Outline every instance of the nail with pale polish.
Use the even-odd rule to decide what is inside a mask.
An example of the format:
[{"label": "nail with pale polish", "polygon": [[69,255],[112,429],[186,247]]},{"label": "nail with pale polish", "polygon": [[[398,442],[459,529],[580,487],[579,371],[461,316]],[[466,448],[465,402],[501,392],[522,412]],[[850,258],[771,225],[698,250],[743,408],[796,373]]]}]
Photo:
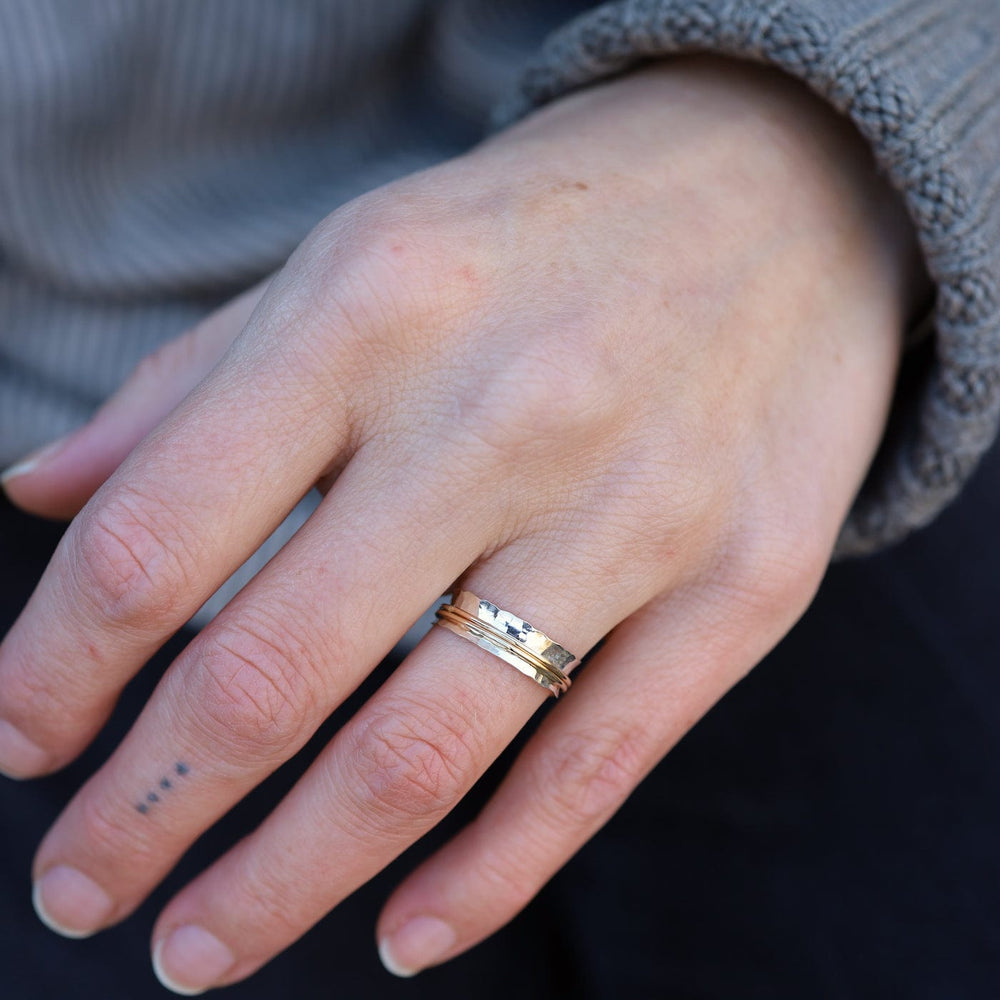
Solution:
[{"label": "nail with pale polish", "polygon": [[69,439],[70,435],[66,435],[33,452],[0,473],[0,485],[5,485],[13,479],[36,471],[42,464],[51,459],[62,449]]},{"label": "nail with pale polish", "polygon": [[396,976],[409,977],[437,962],[454,946],[457,938],[455,931],[450,925],[435,917],[422,915],[413,918],[393,933],[382,939],[379,944],[379,956],[385,968]]},{"label": "nail with pale polish", "polygon": [[213,935],[197,925],[184,925],[175,929],[155,946],[153,954],[153,966],[155,974],[164,987],[183,996],[197,995],[218,984],[228,971],[236,964],[236,960],[229,948]]},{"label": "nail with pale polish", "polygon": [[91,935],[103,927],[112,916],[114,909],[114,901],[98,884],[78,870],[64,865],[58,865],[49,870],[35,883],[32,899],[36,913],[41,921],[54,932],[69,938],[83,938]]},{"label": "nail with pale polish", "polygon": [[0,773],[10,778],[17,780],[33,777],[45,771],[49,763],[49,754],[37,746],[8,721],[0,719]]}]

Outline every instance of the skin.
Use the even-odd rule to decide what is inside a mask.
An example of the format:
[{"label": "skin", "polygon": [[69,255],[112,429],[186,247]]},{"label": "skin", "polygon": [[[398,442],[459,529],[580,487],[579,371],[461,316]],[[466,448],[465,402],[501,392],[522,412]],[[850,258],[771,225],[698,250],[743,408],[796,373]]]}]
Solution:
[{"label": "skin", "polygon": [[[758,67],[708,58],[673,60],[561,100],[460,158],[374,192],[328,216],[277,274],[150,359],[88,425],[5,485],[15,503],[44,515],[76,517],[27,607],[0,647],[0,767],[20,778],[51,772],[74,758],[102,726],[121,687],[318,481],[327,494],[311,521],[173,664],[129,735],[48,832],[34,862],[39,912],[62,931],[86,934],[126,918],[203,830],[294,752],[454,580],[523,617],[580,655],[611,634],[526,747],[482,815],[412,874],[387,901],[376,930],[387,965],[407,974],[457,955],[505,924],[609,817],[690,726],[777,643],[809,604],[883,431],[905,326],[926,292],[909,223],[850,127],[789,79]],[[269,819],[169,902],[152,933],[159,975],[187,992],[248,977],[447,814],[546,698],[541,687],[459,637],[435,628],[338,735]]]}]

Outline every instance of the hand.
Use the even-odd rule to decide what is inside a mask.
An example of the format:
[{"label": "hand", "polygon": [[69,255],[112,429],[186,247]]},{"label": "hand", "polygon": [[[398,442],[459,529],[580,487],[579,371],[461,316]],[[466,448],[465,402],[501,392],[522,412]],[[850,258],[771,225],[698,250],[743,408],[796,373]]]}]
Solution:
[{"label": "hand", "polygon": [[[453,581],[522,616],[580,655],[611,632],[569,694],[544,721],[481,816],[402,884],[385,906],[377,930],[388,964],[410,972],[459,954],[509,920],[614,811],[679,737],[779,640],[810,601],[883,429],[906,315],[920,281],[906,221],[851,129],[785,77],[746,65],[695,58],[671,61],[561,101],[461,158],[361,198],[325,219],[275,278],[155,357],[92,423],[6,487],[24,507],[70,513],[108,476],[72,524],[32,599],[0,648],[0,765],[16,776],[43,774],[73,759],[101,727],[120,688],[318,481],[328,493],[307,525],[172,665],[126,740],[75,797],[39,847],[34,872],[39,909],[63,931],[85,934],[127,917],[200,833],[293,753]],[[544,700],[542,688],[471,644],[434,629],[339,734],[268,820],[168,903],[153,932],[159,972],[178,989],[227,984],[251,974],[448,813]]]}]

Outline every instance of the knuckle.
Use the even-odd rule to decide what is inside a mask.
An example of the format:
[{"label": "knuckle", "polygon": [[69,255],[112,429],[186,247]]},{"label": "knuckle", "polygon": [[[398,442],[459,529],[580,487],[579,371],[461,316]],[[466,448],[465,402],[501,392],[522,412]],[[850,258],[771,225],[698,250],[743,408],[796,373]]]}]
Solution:
[{"label": "knuckle", "polygon": [[482,384],[474,386],[463,407],[462,424],[510,465],[521,466],[533,459],[546,461],[554,455],[599,449],[623,423],[619,416],[622,404],[621,364],[609,361],[598,338],[589,338],[583,346],[576,338],[557,331],[516,346],[506,343],[501,357],[494,359]]},{"label": "knuckle", "polygon": [[314,872],[301,872],[287,864],[276,866],[266,858],[260,860],[250,857],[243,860],[236,875],[232,880],[235,910],[254,914],[256,921],[277,937],[284,931],[291,939],[301,934],[301,913],[303,900],[308,898],[315,876]]},{"label": "knuckle", "polygon": [[365,808],[359,812],[378,825],[392,828],[401,818],[417,819],[442,816],[464,792],[474,773],[476,752],[467,735],[456,725],[451,725],[414,706],[396,704],[383,709],[367,723],[355,738],[349,760],[354,770],[356,792]]},{"label": "knuckle", "polygon": [[476,875],[483,885],[480,895],[493,901],[511,913],[518,912],[537,894],[541,887],[537,872],[546,868],[545,856],[551,848],[551,842],[536,844],[519,840],[516,846],[516,852],[490,843],[489,831],[484,831],[483,838],[487,845],[476,857]]},{"label": "knuckle", "polygon": [[291,640],[288,629],[270,626],[262,620],[244,620],[237,623],[217,624],[201,650],[187,689],[211,740],[223,745],[230,756],[240,761],[260,762],[286,758],[311,731],[315,706],[321,703],[320,670],[304,643]]},{"label": "knuckle", "polygon": [[770,610],[779,616],[792,614],[796,617],[808,606],[817,591],[829,561],[830,553],[820,545],[800,540],[798,544],[777,547],[760,563],[763,567],[761,574],[767,581],[764,591],[768,598]]},{"label": "knuckle", "polygon": [[651,755],[645,741],[641,737],[618,726],[605,723],[588,728],[585,732],[571,731],[561,735],[546,752],[545,772],[537,800],[554,826],[587,829],[606,820],[622,803],[650,766]]},{"label": "knuckle", "polygon": [[697,559],[701,541],[711,536],[715,517],[708,485],[660,456],[652,454],[644,447],[624,450],[619,461],[609,465],[591,509],[599,511],[601,527],[613,544],[607,551],[617,556],[608,562],[609,569],[617,573],[628,567],[644,567],[659,580],[659,590]]},{"label": "knuckle", "polygon": [[151,867],[160,867],[155,846],[140,824],[133,821],[142,818],[135,813],[116,805],[103,796],[89,795],[82,798],[79,804],[79,826],[82,842],[88,855],[97,858],[113,858],[117,870],[126,864],[132,872],[148,872]]},{"label": "knuckle", "polygon": [[0,699],[3,708],[2,717],[10,721],[41,750],[48,752],[52,763],[63,757],[67,749],[73,750],[81,731],[89,732],[92,721],[86,717],[82,718],[81,705],[91,706],[93,696],[91,691],[82,690],[78,681],[67,670],[40,676],[38,671],[29,668],[9,671],[5,674]]},{"label": "knuckle", "polygon": [[79,591],[95,605],[102,619],[118,626],[161,632],[166,625],[175,624],[188,588],[181,542],[167,542],[168,537],[177,537],[175,519],[157,504],[127,488],[120,487],[97,507],[82,515],[71,552],[71,562],[80,584]]},{"label": "knuckle", "polygon": [[433,287],[434,261],[441,255],[431,228],[397,207],[387,206],[379,199],[368,198],[337,215],[336,222],[321,229],[305,248],[309,271],[317,279],[310,283],[322,306],[333,307],[338,319],[347,320],[347,325],[368,333],[375,329],[386,335],[391,333],[398,314],[421,297],[421,291]]},{"label": "knuckle", "polygon": [[830,551],[819,532],[793,530],[786,518],[779,525],[760,524],[751,532],[742,532],[727,554],[718,584],[731,593],[738,594],[745,610],[760,621],[787,627],[804,611],[816,593],[830,559]]},{"label": "knuckle", "polygon": [[[331,402],[351,425],[363,423],[370,411],[381,412],[393,378],[404,379],[416,362],[416,354],[441,327],[440,277],[430,263],[442,257],[438,240],[424,223],[413,221],[400,209],[360,205],[336,213],[301,247],[302,260],[296,294],[288,296],[297,304],[290,319],[301,329],[303,316],[315,335],[309,338],[309,371],[328,371],[334,377],[324,382],[325,391],[333,392]],[[305,348],[300,339],[294,342],[295,359]],[[279,353],[289,349],[283,344],[276,345]]]}]

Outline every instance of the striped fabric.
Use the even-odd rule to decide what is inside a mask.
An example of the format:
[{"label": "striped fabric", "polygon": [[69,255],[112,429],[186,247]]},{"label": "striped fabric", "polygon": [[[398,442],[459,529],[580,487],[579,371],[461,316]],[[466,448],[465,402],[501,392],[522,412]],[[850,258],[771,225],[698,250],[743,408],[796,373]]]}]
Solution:
[{"label": "striped fabric", "polygon": [[[940,292],[936,360],[914,378],[918,392],[901,395],[891,440],[844,534],[843,551],[863,551],[896,538],[931,517],[958,489],[995,433],[1000,397],[998,294],[1000,231],[1000,1],[978,0],[624,0],[599,6],[570,0],[6,0],[0,0],[0,465],[82,422],[142,356],[245,286],[274,269],[320,218],[355,195],[467,148],[488,126],[490,108],[507,94],[506,117],[644,59],[678,51],[715,50],[772,62],[803,78],[857,122],[910,205]],[[564,26],[544,50],[544,35]]]},{"label": "striped fabric", "polygon": [[[435,40],[427,3],[419,0],[272,0],[2,0],[0,15],[0,463],[76,425],[119,383],[138,359],[237,291],[276,268],[320,217],[365,190],[446,157],[470,143],[494,93],[480,93],[481,107],[468,107],[469,92],[455,100],[456,72],[431,50]],[[423,75],[427,62],[437,68],[433,78]]]}]

